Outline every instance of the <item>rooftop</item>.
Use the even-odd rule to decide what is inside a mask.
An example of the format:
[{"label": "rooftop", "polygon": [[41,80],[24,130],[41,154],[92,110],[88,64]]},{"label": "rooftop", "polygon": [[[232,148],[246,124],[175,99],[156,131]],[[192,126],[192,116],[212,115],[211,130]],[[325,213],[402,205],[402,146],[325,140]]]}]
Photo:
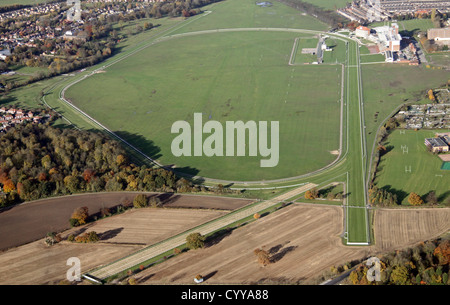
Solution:
[{"label": "rooftop", "polygon": [[442,138],[436,137],[438,138],[428,138],[427,137],[426,142],[433,147],[437,147],[448,146]]}]

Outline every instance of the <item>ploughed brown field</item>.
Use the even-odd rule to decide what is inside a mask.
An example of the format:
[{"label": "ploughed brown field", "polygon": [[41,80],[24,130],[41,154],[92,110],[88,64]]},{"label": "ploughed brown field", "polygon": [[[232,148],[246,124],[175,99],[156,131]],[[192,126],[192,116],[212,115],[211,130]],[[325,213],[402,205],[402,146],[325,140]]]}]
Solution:
[{"label": "ploughed brown field", "polygon": [[[214,284],[291,283],[309,283],[331,267],[356,259],[360,259],[383,252],[403,248],[418,242],[434,238],[450,230],[450,208],[436,209],[393,210],[384,209],[376,212],[375,225],[375,233],[376,245],[368,247],[351,247],[342,245],[340,238],[343,220],[342,209],[338,207],[303,204],[295,204],[232,232],[217,244],[203,249],[191,251],[148,269],[135,276],[140,284],[192,284],[194,275],[201,274],[206,278],[205,283]],[[253,252],[257,248],[264,248],[274,257],[275,262],[264,267],[259,264]]]},{"label": "ploughed brown field", "polygon": [[375,212],[375,229],[376,234],[375,239],[377,246],[382,249],[396,249],[397,245],[410,246],[422,241],[435,237],[450,230],[450,208],[418,208],[409,210],[402,209],[398,210],[394,209],[380,209]]},{"label": "ploughed brown field", "polygon": [[[22,204],[11,208],[0,213],[0,251],[17,246],[43,238],[49,232],[60,232],[70,228],[69,219],[74,209],[84,206],[88,207],[90,216],[98,212],[103,208],[110,208],[126,202],[132,202],[134,198],[138,193],[134,192],[109,192],[107,193],[82,194],[38,200]],[[158,196],[165,207],[172,208],[191,208],[202,209],[233,210],[243,206],[252,202],[251,200],[213,196],[180,194],[171,194],[145,193],[149,196]]]},{"label": "ploughed brown field", "polygon": [[147,208],[131,210],[122,214],[103,219],[77,228],[73,228],[63,233],[63,237],[73,233],[96,231],[102,240],[98,243],[92,244],[79,244],[66,241],[49,247],[44,244],[43,239],[18,247],[8,250],[0,254],[0,284],[42,284],[60,280],[65,278],[65,273],[71,267],[66,265],[68,257],[78,257],[81,262],[81,271],[85,272],[92,268],[115,260],[137,251],[146,245],[156,243],[205,222],[225,214],[224,211],[185,209],[157,209]]},{"label": "ploughed brown field", "polygon": [[[354,259],[360,259],[384,251],[398,249],[420,241],[434,238],[450,229],[450,208],[422,209],[376,209],[374,226],[376,245],[368,247],[350,247],[342,245],[340,237],[343,230],[343,212],[342,207],[296,203],[234,230],[202,249],[189,251],[176,256],[137,274],[136,278],[140,284],[192,284],[194,276],[199,273],[205,276],[207,284],[291,283],[296,282],[307,283],[332,266],[341,264]],[[44,244],[42,239],[0,253],[0,284],[36,284],[57,283],[65,278],[68,268],[66,262],[69,257],[76,257],[80,259],[82,272],[118,259],[141,249],[147,244],[152,244],[222,215],[228,211],[198,209],[201,201],[207,202],[211,197],[195,196],[192,200],[197,204],[196,209],[135,209],[79,228],[75,228],[65,231],[63,235],[84,229],[97,231],[103,239],[97,244],[80,244],[65,242],[49,247]],[[264,267],[259,265],[253,252],[257,248],[264,248],[270,252],[276,262]],[[250,203],[246,201],[242,205]]]}]

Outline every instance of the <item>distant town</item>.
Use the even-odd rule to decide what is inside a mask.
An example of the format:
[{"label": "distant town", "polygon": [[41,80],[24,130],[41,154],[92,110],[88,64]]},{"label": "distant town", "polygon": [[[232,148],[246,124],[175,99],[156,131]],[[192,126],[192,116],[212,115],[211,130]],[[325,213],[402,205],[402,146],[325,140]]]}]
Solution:
[{"label": "distant town", "polygon": [[436,1],[410,0],[411,1],[386,0],[382,1],[372,0],[354,0],[345,7],[337,10],[338,13],[351,20],[363,24],[379,21],[385,21],[395,19],[401,17],[415,15],[430,14],[433,9],[441,13],[450,13],[450,1],[446,0]]}]

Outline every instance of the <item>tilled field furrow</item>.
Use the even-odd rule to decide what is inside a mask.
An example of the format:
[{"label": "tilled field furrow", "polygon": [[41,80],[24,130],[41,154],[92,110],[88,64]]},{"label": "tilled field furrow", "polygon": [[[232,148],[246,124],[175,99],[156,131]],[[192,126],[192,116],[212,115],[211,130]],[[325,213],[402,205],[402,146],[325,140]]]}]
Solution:
[{"label": "tilled field furrow", "polygon": [[[122,259],[92,271],[88,274],[100,279],[103,279],[133,267],[145,261],[157,256],[181,245],[185,243],[186,237],[195,230],[193,229],[162,242],[159,244],[149,247]],[[244,208],[235,212],[229,214],[223,217],[201,226],[194,229],[202,235],[206,235],[235,222],[253,215],[258,212],[266,209],[282,201],[286,200],[306,191],[316,186],[315,184],[310,183],[285,193],[273,199],[262,202],[251,207]]]}]

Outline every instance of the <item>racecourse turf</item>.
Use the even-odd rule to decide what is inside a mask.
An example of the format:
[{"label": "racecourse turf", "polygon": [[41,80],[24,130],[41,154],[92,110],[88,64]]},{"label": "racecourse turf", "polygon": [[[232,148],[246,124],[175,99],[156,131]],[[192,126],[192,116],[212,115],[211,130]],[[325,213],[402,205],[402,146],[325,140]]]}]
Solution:
[{"label": "racecourse turf", "polygon": [[[297,33],[247,32],[231,32],[188,36],[175,38],[158,43],[108,68],[105,73],[100,73],[69,88],[65,95],[76,105],[139,148],[164,164],[175,164],[179,167],[187,167],[186,172],[203,176],[228,180],[257,180],[283,178],[307,173],[327,165],[337,158],[330,152],[339,148],[339,120],[341,69],[337,66],[288,66],[289,58]],[[262,157],[175,157],[171,150],[171,143],[177,134],[171,134],[171,126],[175,121],[186,120],[193,126],[193,113],[203,113],[205,122],[210,119],[219,121],[224,125],[226,121],[280,121],[280,156],[278,166],[271,168],[261,168],[259,163]]]}]

